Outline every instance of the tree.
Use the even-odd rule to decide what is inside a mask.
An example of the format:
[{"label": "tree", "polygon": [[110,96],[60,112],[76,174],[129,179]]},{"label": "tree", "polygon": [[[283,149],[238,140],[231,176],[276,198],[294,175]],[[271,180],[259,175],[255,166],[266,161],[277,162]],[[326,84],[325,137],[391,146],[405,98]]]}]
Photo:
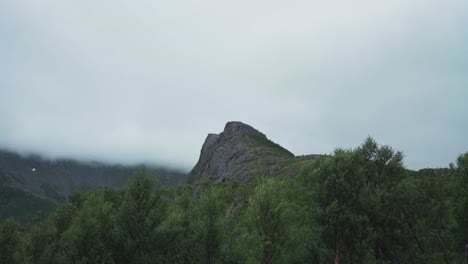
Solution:
[{"label": "tree", "polygon": [[189,186],[179,187],[175,192],[174,203],[169,208],[169,213],[167,219],[163,225],[165,232],[169,234],[166,244],[170,245],[171,254],[173,257],[172,261],[175,263],[183,263],[187,264],[192,263],[196,263],[198,258],[200,241],[197,240],[194,233],[193,224],[195,221],[195,201],[192,188]]},{"label": "tree", "polygon": [[322,238],[327,248],[332,249],[335,263],[347,263],[364,262],[369,259],[370,233],[368,226],[369,221],[363,209],[363,193],[361,192],[365,187],[366,182],[363,164],[364,160],[362,155],[356,151],[337,149],[333,156],[319,159],[308,172],[314,187],[311,191],[315,193],[315,199],[320,209],[317,215],[317,220],[319,224],[323,226]]},{"label": "tree", "polygon": [[195,239],[198,243],[200,247],[198,256],[199,262],[204,262],[209,264],[214,263],[218,260],[221,252],[221,246],[223,242],[223,236],[225,221],[225,214],[228,206],[226,195],[223,188],[215,185],[208,185],[203,191],[203,192],[197,201],[194,210],[194,216],[193,221],[190,225],[193,230]]},{"label": "tree", "polygon": [[395,151],[389,146],[382,146],[378,144],[372,138],[368,137],[362,145],[355,150],[355,154],[364,156],[364,161],[358,165],[363,168],[363,172],[366,182],[362,190],[362,208],[367,216],[372,233],[373,255],[378,263],[383,263],[387,261],[394,262],[401,261],[401,256],[395,253],[408,246],[406,237],[402,234],[404,227],[401,221],[401,211],[398,207],[396,200],[398,193],[396,189],[399,183],[404,177],[403,153],[399,151]]},{"label": "tree", "polygon": [[20,225],[12,220],[6,220],[0,227],[0,263],[4,264],[15,263],[20,263],[21,255],[21,241],[20,237],[19,230]]},{"label": "tree", "polygon": [[32,228],[27,236],[25,248],[27,257],[29,262],[33,264],[42,263],[49,263],[53,262],[54,254],[52,250],[53,246],[52,245],[56,243],[55,229],[52,222],[48,219],[42,223],[38,223],[34,226]]},{"label": "tree", "polygon": [[148,263],[158,261],[163,258],[163,250],[164,246],[159,239],[161,235],[158,228],[164,220],[166,216],[166,203],[161,195],[161,190],[155,182],[154,178],[143,171],[139,171],[134,177],[126,192],[117,216],[118,226],[118,243],[115,250],[117,254],[116,258],[116,262],[127,263]]},{"label": "tree", "polygon": [[270,178],[260,179],[259,185],[255,188],[254,192],[249,201],[249,204],[245,214],[245,222],[248,227],[247,238],[252,239],[256,245],[254,254],[259,262],[265,264],[274,263],[276,259],[280,259],[283,252],[285,243],[289,238],[289,230],[290,224],[293,224],[292,218],[294,213],[289,210],[290,206],[287,199],[286,194],[287,189],[282,180]]},{"label": "tree", "polygon": [[461,155],[457,158],[457,181],[459,188],[459,194],[456,198],[457,204],[456,214],[457,228],[456,227],[458,249],[462,254],[464,261],[464,263],[468,263],[468,152]]},{"label": "tree", "polygon": [[77,215],[74,219],[69,229],[63,235],[62,240],[66,249],[66,261],[72,263],[113,263],[112,256],[112,242],[115,240],[112,233],[114,228],[115,218],[114,212],[111,204],[104,201],[101,193],[98,192],[88,195]]},{"label": "tree", "polygon": [[[319,210],[311,215],[321,228],[322,239],[328,249],[333,249],[333,258],[336,263],[342,262],[350,263],[375,260],[380,263],[387,261],[397,261],[394,251],[394,245],[400,246],[399,238],[395,239],[396,231],[402,228],[400,221],[400,212],[393,202],[396,194],[395,188],[403,176],[404,171],[403,162],[403,153],[394,151],[390,146],[380,146],[369,136],[359,148],[349,150],[337,149],[332,156],[320,158],[304,170],[301,180],[311,189],[310,203],[318,205]],[[331,253],[327,254],[322,254],[322,258],[331,260]]]}]

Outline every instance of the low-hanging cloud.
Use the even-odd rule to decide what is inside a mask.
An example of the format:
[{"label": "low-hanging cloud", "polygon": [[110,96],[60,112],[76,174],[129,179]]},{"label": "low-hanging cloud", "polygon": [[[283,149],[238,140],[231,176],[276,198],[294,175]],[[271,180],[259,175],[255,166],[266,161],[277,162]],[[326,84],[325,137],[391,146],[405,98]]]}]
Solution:
[{"label": "low-hanging cloud", "polygon": [[355,147],[368,135],[405,152],[407,167],[414,168],[445,166],[468,148],[466,137],[468,126],[468,3],[464,0],[330,1],[153,1],[143,0],[135,1],[8,0],[0,2],[0,146],[24,152],[38,152],[53,157],[69,157],[126,163],[147,162],[189,168],[196,162],[206,133],[222,131],[225,121],[240,120],[250,124],[296,154],[329,153],[336,147]]}]

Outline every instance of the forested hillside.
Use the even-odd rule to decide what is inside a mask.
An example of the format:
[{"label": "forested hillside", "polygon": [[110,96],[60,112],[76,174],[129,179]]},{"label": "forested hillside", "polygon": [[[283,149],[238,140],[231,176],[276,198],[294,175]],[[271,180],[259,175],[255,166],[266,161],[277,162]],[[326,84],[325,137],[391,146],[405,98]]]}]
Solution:
[{"label": "forested hillside", "polygon": [[50,160],[37,155],[22,156],[13,152],[0,150],[0,221],[10,217],[25,223],[36,214],[46,215],[54,210],[65,201],[72,192],[84,192],[103,187],[122,188],[127,184],[137,170],[146,170],[164,186],[175,186],[185,183],[186,174],[178,171],[160,167],[142,165],[134,166],[114,165],[95,162],[83,162],[75,160],[66,159]]},{"label": "forested hillside", "polygon": [[125,190],[106,188],[69,196],[67,202],[46,219],[35,219],[31,224],[23,225],[11,220],[2,223],[0,229],[0,249],[1,263],[389,263],[467,263],[468,255],[468,153],[461,155],[448,168],[411,171],[404,167],[403,154],[387,146],[381,146],[369,137],[362,145],[354,149],[336,149],[332,155],[318,157],[304,165],[297,176],[255,177],[248,181],[229,180],[221,182],[204,179],[195,184],[164,188],[146,173],[140,171]]}]

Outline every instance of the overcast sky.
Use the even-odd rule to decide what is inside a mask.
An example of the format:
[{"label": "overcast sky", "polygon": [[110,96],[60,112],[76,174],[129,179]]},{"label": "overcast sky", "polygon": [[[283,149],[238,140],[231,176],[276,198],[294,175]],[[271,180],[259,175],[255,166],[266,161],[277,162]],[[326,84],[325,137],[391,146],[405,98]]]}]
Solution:
[{"label": "overcast sky", "polygon": [[307,1],[241,0],[232,1],[206,0],[197,1],[117,0],[1,0],[0,5],[0,147],[23,152],[38,152],[51,157],[68,157],[127,163],[148,162],[190,169],[198,159],[200,149],[207,133],[221,132],[226,121],[237,120],[250,124],[297,155],[315,153],[331,153],[335,147],[357,147],[369,134],[382,144],[388,144],[405,153],[405,164],[412,169],[446,166],[468,149],[468,0]]}]

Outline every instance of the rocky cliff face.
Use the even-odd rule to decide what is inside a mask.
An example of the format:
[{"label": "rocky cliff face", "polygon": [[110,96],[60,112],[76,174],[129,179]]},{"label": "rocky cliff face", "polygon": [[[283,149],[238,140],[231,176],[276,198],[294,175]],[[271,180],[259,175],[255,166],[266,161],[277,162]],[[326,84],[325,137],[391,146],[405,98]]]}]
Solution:
[{"label": "rocky cliff face", "polygon": [[196,183],[203,179],[208,179],[216,181],[236,180],[245,181],[255,176],[274,176],[282,174],[297,173],[293,168],[298,163],[306,161],[310,161],[314,157],[301,158],[297,158],[290,152],[284,148],[268,139],[265,135],[252,127],[241,122],[228,122],[225,127],[223,132],[219,134],[209,134],[204,143],[201,152],[199,160],[188,176],[188,181],[192,183]]}]

